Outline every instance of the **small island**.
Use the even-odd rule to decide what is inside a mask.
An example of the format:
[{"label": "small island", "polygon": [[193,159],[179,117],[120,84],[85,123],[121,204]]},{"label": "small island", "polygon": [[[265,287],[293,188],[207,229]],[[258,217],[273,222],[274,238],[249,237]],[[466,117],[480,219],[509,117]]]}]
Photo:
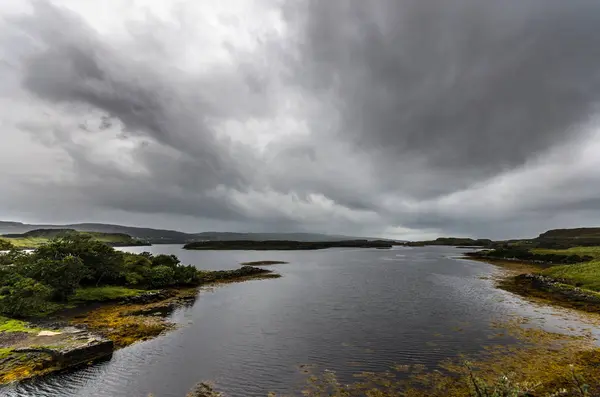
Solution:
[{"label": "small island", "polygon": [[289,262],[283,261],[268,260],[264,260],[262,261],[242,262],[241,265],[244,266],[264,266],[282,264],[286,264]]},{"label": "small island", "polygon": [[394,242],[382,240],[354,240],[332,241],[318,241],[314,242],[283,240],[267,240],[263,241],[245,240],[233,240],[229,241],[200,241],[188,243],[182,248],[190,250],[316,250],[332,248],[374,248],[385,249],[392,248]]}]

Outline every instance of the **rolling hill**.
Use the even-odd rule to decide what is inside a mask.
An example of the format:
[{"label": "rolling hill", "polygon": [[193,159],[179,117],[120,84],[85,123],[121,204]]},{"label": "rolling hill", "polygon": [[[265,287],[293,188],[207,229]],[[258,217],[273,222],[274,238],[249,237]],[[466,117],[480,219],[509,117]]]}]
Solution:
[{"label": "rolling hill", "polygon": [[137,227],[98,223],[83,223],[59,225],[55,224],[28,224],[17,222],[0,221],[0,234],[20,234],[39,229],[70,229],[82,232],[92,232],[125,234],[134,238],[146,241],[152,244],[182,244],[195,241],[228,241],[251,240],[255,241],[276,240],[315,241],[333,241],[363,239],[373,240],[377,238],[370,238],[312,233],[249,233],[227,232],[210,232],[188,233],[172,230]]}]

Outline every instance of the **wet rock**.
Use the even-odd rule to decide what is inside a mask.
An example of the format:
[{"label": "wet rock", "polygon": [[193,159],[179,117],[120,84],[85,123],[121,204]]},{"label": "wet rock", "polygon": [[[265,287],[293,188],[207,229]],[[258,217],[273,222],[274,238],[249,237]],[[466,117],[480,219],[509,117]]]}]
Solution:
[{"label": "wet rock", "polygon": [[600,306],[600,295],[580,288],[569,285],[563,280],[553,278],[537,274],[525,274],[514,277],[517,284],[529,286],[535,289],[551,293],[555,295],[559,295],[562,299],[570,301],[590,304]]},{"label": "wet rock", "polygon": [[216,392],[209,383],[202,382],[197,385],[188,393],[186,397],[222,397],[222,393]]}]

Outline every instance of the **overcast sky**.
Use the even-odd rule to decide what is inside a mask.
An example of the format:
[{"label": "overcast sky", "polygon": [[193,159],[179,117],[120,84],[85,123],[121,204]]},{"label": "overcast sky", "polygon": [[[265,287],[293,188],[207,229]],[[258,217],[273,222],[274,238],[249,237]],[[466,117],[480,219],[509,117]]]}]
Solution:
[{"label": "overcast sky", "polygon": [[417,239],[448,235],[500,238],[534,236],[551,227],[600,226],[600,2],[596,0],[336,0],[318,1],[278,0],[56,0],[50,1],[0,0],[0,219],[28,222],[106,222],[194,231],[307,231]]}]

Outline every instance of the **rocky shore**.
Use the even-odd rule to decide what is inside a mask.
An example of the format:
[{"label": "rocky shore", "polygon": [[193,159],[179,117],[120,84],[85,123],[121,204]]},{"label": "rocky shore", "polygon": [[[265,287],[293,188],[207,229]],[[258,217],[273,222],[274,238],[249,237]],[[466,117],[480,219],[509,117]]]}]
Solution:
[{"label": "rocky shore", "polygon": [[534,274],[528,273],[506,278],[499,283],[500,287],[511,292],[517,293],[519,295],[544,299],[561,306],[591,312],[600,313],[600,294],[593,291],[587,290],[567,284],[561,280],[538,274]]},{"label": "rocky shore", "polygon": [[114,343],[109,339],[95,333],[75,327],[65,327],[32,332],[0,332],[0,357],[0,384],[9,382],[47,373],[71,368],[110,357],[114,350]]}]

